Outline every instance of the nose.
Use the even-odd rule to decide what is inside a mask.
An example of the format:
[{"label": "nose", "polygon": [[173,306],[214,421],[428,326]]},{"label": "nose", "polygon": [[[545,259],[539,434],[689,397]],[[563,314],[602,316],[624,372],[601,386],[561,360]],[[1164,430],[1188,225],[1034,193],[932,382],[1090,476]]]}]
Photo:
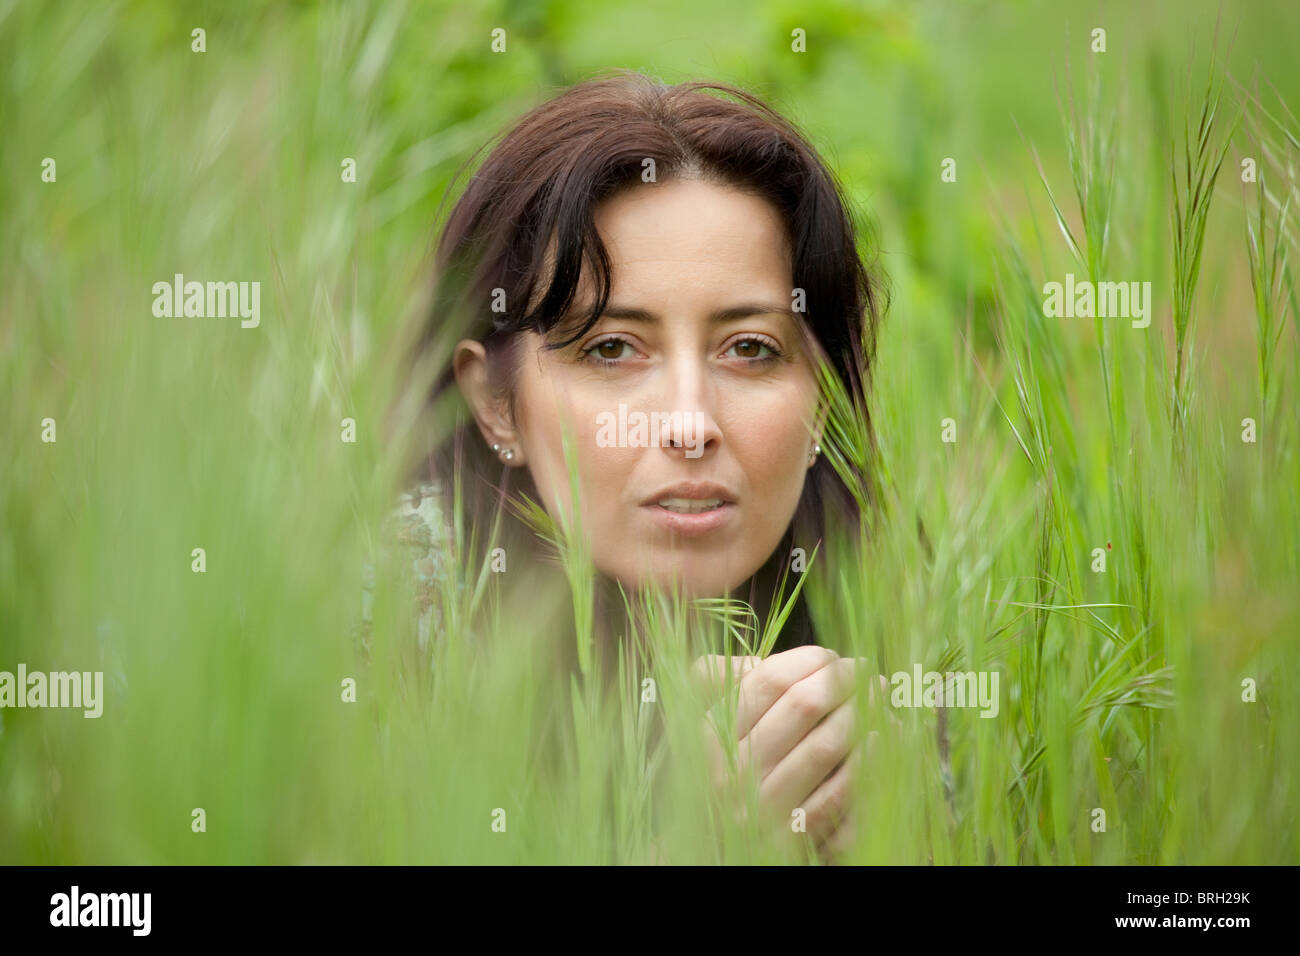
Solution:
[{"label": "nose", "polygon": [[698,459],[720,447],[722,437],[720,427],[714,413],[716,398],[716,384],[710,376],[705,363],[697,357],[683,355],[674,361],[667,371],[668,379],[665,393],[667,420],[661,430],[660,443],[665,453],[674,458]]}]

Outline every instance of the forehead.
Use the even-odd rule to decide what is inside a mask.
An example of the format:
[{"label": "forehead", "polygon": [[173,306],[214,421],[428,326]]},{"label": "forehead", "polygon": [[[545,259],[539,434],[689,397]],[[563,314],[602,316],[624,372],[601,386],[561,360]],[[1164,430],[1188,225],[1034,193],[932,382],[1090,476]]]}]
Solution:
[{"label": "forehead", "polygon": [[776,208],[762,197],[734,188],[689,179],[640,185],[616,195],[596,209],[595,223],[611,257],[613,288],[619,294],[715,291],[767,291],[788,298],[791,281],[790,251],[786,228]]}]

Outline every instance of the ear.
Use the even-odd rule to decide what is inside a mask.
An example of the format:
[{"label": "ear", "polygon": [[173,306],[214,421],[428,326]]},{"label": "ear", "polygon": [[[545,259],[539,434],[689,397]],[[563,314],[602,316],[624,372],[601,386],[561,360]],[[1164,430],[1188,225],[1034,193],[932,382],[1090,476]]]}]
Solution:
[{"label": "ear", "polygon": [[489,377],[487,357],[483,344],[466,338],[457,344],[453,357],[453,371],[458,385],[470,408],[487,446],[498,445],[513,452],[512,458],[502,463],[514,466],[524,465],[525,457],[506,397],[493,390]]}]

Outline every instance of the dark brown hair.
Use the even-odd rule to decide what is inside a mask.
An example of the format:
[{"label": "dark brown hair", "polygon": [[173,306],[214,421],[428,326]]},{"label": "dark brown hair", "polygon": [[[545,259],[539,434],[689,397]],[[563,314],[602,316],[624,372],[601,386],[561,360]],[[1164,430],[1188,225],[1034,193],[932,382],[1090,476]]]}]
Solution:
[{"label": "dark brown hair", "polygon": [[[512,396],[519,335],[525,330],[549,337],[547,348],[562,348],[588,332],[602,313],[611,292],[610,259],[593,223],[596,206],[619,191],[640,184],[646,159],[653,159],[658,182],[688,176],[748,191],[771,202],[786,225],[795,287],[805,290],[805,325],[871,429],[867,398],[883,295],[859,252],[853,214],[839,184],[798,129],[755,96],[723,83],[697,82],[666,85],[640,73],[618,70],[582,82],[530,111],[509,130],[470,179],[443,228],[436,255],[436,288],[424,342],[449,335],[483,342],[493,388]],[[429,455],[425,468],[449,492],[454,475],[461,478],[467,522],[488,529],[514,479],[517,491],[539,498],[526,470],[505,468],[479,434],[462,402],[454,437]],[[810,550],[823,536],[827,508],[839,521],[855,524],[860,515],[856,501],[823,455],[809,471],[799,506],[784,541],[749,583],[749,601],[763,617],[793,546]],[[597,295],[592,309],[576,322],[571,312],[583,269],[588,269]],[[805,614],[794,615],[779,646],[791,646],[812,640]],[[456,382],[449,366],[435,383],[431,400],[437,403]],[[535,537],[510,517],[506,540],[526,542]],[[503,291],[506,311],[492,311],[494,289]],[[573,334],[556,341],[555,334],[572,329]]]}]

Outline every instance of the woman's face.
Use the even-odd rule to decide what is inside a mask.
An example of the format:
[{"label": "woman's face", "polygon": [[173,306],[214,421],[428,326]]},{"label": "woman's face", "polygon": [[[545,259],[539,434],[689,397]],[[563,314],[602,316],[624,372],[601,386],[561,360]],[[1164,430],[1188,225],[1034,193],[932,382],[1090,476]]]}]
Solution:
[{"label": "woman's face", "polygon": [[[596,326],[564,350],[543,351],[544,338],[524,332],[515,396],[515,421],[479,414],[487,440],[513,449],[512,465],[528,467],[549,514],[573,512],[562,438],[565,427],[574,440],[582,524],[596,568],[631,587],[678,584],[691,596],[722,596],[744,582],[772,555],[794,514],[818,438],[813,421],[817,394],[814,364],[796,324],[788,243],[779,214],[768,202],[749,193],[692,180],[639,185],[610,199],[596,211],[596,224],[610,255],[612,270],[610,305]],[[575,312],[594,300],[585,272]]]}]

